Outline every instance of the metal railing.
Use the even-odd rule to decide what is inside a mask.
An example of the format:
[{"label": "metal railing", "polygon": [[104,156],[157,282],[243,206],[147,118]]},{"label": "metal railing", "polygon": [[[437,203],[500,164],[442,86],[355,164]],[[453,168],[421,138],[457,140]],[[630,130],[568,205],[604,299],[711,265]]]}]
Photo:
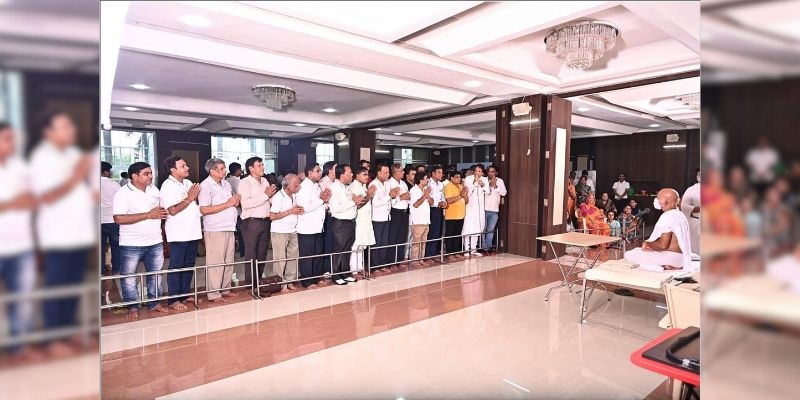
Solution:
[{"label": "metal railing", "polygon": [[77,325],[55,329],[44,329],[28,332],[24,332],[15,336],[0,336],[0,349],[15,346],[38,342],[54,340],[81,334],[84,344],[88,343],[89,335],[99,330],[95,322],[91,321],[90,317],[95,314],[89,309],[89,301],[92,295],[99,295],[97,285],[92,283],[37,289],[33,291],[0,295],[0,307],[5,307],[5,304],[71,298],[77,296],[81,313],[78,312],[79,320]]},{"label": "metal railing", "polygon": [[[199,310],[198,301],[199,295],[236,289],[251,288],[250,294],[257,299],[263,299],[261,289],[273,285],[286,285],[303,281],[334,277],[338,275],[351,274],[356,271],[349,270],[334,272],[334,256],[344,257],[360,252],[364,253],[364,259],[368,260],[363,271],[364,279],[372,279],[372,273],[374,269],[429,259],[438,258],[443,265],[444,258],[450,255],[468,253],[469,258],[482,247],[483,240],[488,231],[483,232],[449,236],[421,241],[413,241],[381,246],[366,246],[362,249],[262,261],[248,260],[210,265],[206,265],[146,272],[141,272],[125,275],[104,276],[100,278],[101,282],[113,280],[118,281],[118,285],[125,279],[138,279],[139,287],[137,300],[124,301],[101,305],[100,310],[137,305],[147,303],[186,297],[194,297],[194,307]],[[158,276],[182,272],[193,272],[193,290],[188,293],[162,295],[147,299],[145,278],[149,276]],[[208,268],[234,268],[235,265],[246,265],[250,270],[253,281],[221,288],[208,289]],[[298,266],[298,278],[291,280],[282,280],[277,283],[262,283],[262,278],[258,273],[259,267],[273,264],[296,261]],[[417,259],[399,260],[397,256],[400,252],[400,247],[411,246],[440,241],[439,254],[426,257],[422,254]],[[299,261],[306,259],[317,259],[326,257],[330,259],[330,270],[320,275],[304,277],[299,277]],[[387,249],[394,248],[394,261],[386,264],[374,265],[371,255],[374,250]],[[445,250],[445,240],[461,238],[462,242],[462,250],[448,253]],[[197,281],[197,271],[206,269],[204,290],[200,290]],[[468,245],[472,242],[463,240],[472,237],[477,237],[477,246],[473,249]],[[499,228],[495,228],[494,237],[499,239]],[[160,278],[155,284],[161,285]]]}]

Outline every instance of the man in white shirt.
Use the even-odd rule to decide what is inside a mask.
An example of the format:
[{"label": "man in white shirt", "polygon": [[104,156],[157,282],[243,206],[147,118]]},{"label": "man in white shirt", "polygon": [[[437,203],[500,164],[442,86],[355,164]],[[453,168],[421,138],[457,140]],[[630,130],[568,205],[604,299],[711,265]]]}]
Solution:
[{"label": "man in white shirt", "polygon": [[[336,167],[336,180],[331,186],[331,197],[329,204],[331,215],[331,229],[333,237],[332,253],[343,253],[350,252],[355,238],[355,219],[358,207],[366,204],[367,199],[363,196],[355,196],[351,194],[347,187],[352,182],[353,174],[348,164],[341,164]],[[349,274],[349,254],[337,254],[332,257],[332,273],[335,284],[344,285],[355,280],[344,274]]]},{"label": "man in white shirt", "polygon": [[209,175],[200,185],[200,192],[198,199],[202,218],[206,251],[206,265],[229,264],[216,267],[206,268],[208,287],[208,300],[215,303],[225,302],[225,297],[235,297],[236,293],[229,291],[233,270],[233,265],[228,265],[234,262],[235,245],[234,236],[237,214],[236,207],[240,202],[240,194],[233,194],[229,183],[225,180],[226,172],[225,162],[221,159],[213,158],[206,161],[205,168]]},{"label": "man in white shirt", "polygon": [[[245,163],[248,174],[239,184],[238,193],[241,199],[241,228],[245,243],[244,242],[245,253],[243,257],[247,260],[266,261],[270,242],[270,211],[271,205],[270,200],[279,189],[275,186],[270,184],[264,174],[265,167],[260,157],[250,157]],[[263,276],[266,264],[259,264],[257,272],[258,276],[254,278],[250,268],[245,268],[245,281],[251,282],[253,290]]]},{"label": "man in white shirt", "polygon": [[758,145],[750,150],[746,155],[746,162],[749,168],[750,176],[750,180],[759,193],[759,195],[763,195],[766,189],[775,179],[775,168],[780,162],[780,157],[776,149],[770,145],[769,141],[766,137],[761,136],[758,141]]},{"label": "man in white shirt", "polygon": [[100,192],[101,230],[101,260],[105,261],[105,246],[108,245],[111,253],[111,272],[114,276],[119,273],[120,254],[119,249],[119,225],[114,222],[113,213],[113,200],[115,193],[122,188],[118,183],[110,179],[112,166],[109,162],[102,161],[101,166]]},{"label": "man in white shirt", "polygon": [[[318,183],[323,191],[330,190],[332,185],[336,179],[335,173],[337,165],[336,161],[327,161],[322,168],[322,172],[324,175]],[[331,215],[329,207],[329,204],[326,204],[326,218],[324,224],[324,231],[323,236],[324,240],[323,245],[324,253],[330,253],[332,249],[333,238],[331,226]],[[326,272],[326,276],[329,274],[331,261],[331,257],[325,257],[323,262],[324,266],[323,267]]]},{"label": "man in white shirt", "polygon": [[688,218],[691,238],[691,251],[696,254],[699,254],[700,237],[701,229],[700,216],[701,200],[700,171],[699,167],[696,171],[696,183],[690,187],[686,189],[682,198],[681,209]]},{"label": "man in white shirt", "polygon": [[[38,199],[39,208],[36,213],[36,234],[39,247],[44,252],[44,285],[46,289],[83,283],[90,253],[97,245],[97,214],[96,201],[87,181],[92,168],[98,161],[90,154],[86,154],[75,145],[77,129],[71,117],[63,112],[55,111],[46,115],[42,122],[43,139],[30,154],[30,165],[37,170],[47,166],[56,166],[64,173],[37,173],[30,176],[32,192]],[[75,326],[79,296],[47,300],[43,302],[44,325],[49,330]],[[54,341],[50,349],[54,351],[67,348]]]},{"label": "man in white shirt", "polygon": [[[238,188],[241,180],[241,176],[243,173],[241,164],[237,162],[233,162],[228,165],[229,173],[226,179],[231,186],[233,194],[239,193]],[[242,233],[241,222],[241,218],[238,218],[235,234],[235,239],[239,253],[239,257],[245,258],[245,242]],[[237,213],[241,215],[241,204],[237,209]]]},{"label": "man in white shirt", "polygon": [[[165,225],[165,231],[170,250],[169,270],[194,267],[196,262],[199,240],[202,239],[201,214],[196,201],[200,191],[200,185],[192,182],[188,179],[189,173],[189,167],[180,156],[170,156],[162,163],[162,171],[170,176],[162,183],[160,194],[161,206],[169,212]],[[191,290],[191,286],[194,275],[193,271],[167,273],[167,285],[170,296],[188,294]],[[194,301],[194,297],[184,296],[175,298],[169,300],[170,307],[179,311],[184,311],[188,307],[181,302]]]},{"label": "man in white shirt", "polygon": [[485,211],[486,218],[485,229],[486,233],[484,237],[483,246],[483,253],[490,254],[493,250],[496,254],[496,249],[493,244],[494,237],[494,233],[499,217],[499,209],[502,198],[506,196],[507,190],[503,180],[497,176],[499,172],[495,165],[491,165],[487,169],[489,188],[489,192],[486,196]]},{"label": "man in white shirt", "polygon": [[[11,126],[0,122],[0,182],[3,182],[3,190],[0,190],[0,228],[0,278],[9,294],[27,293],[33,289],[36,279],[36,270],[32,224],[32,213],[36,206],[36,201],[30,190],[30,178],[28,166],[17,156],[15,134]],[[10,337],[16,337],[30,333],[33,326],[33,302],[28,299],[8,303],[9,306],[7,316]],[[16,345],[10,348],[12,357],[21,359],[32,354],[30,349]]]},{"label": "man in white shirt", "polygon": [[[309,163],[305,168],[305,179],[301,182],[299,191],[295,196],[295,201],[297,205],[303,208],[304,212],[298,216],[297,227],[299,253],[300,257],[324,254],[324,245],[323,228],[326,217],[325,206],[332,195],[329,189],[323,191],[318,183],[321,178],[321,169],[318,163]],[[300,277],[305,279],[301,281],[303,287],[313,289],[324,285],[319,277],[324,273],[324,267],[323,256],[314,258],[304,258],[299,260],[298,266]],[[310,280],[304,278],[316,277]]]},{"label": "man in white shirt", "polygon": [[414,179],[416,184],[410,191],[410,205],[409,220],[412,238],[410,252],[411,268],[422,267],[427,264],[432,264],[432,262],[421,261],[425,253],[426,241],[430,223],[430,208],[435,203],[431,195],[431,189],[428,185],[429,179],[426,174],[417,174]]},{"label": "man in white shirt", "polygon": [[[271,227],[271,236],[274,260],[284,260],[299,257],[297,230],[297,216],[304,212],[303,208],[295,204],[294,196],[300,190],[300,181],[296,174],[288,173],[283,176],[281,184],[282,190],[272,197],[270,218],[272,222]],[[293,281],[297,279],[297,271],[298,265],[297,260],[272,262],[274,275],[278,275],[285,281]],[[294,283],[290,283],[281,289],[282,294],[298,289]]]},{"label": "man in white shirt", "polygon": [[612,185],[612,189],[614,193],[615,206],[617,210],[621,212],[628,203],[628,190],[630,187],[630,183],[626,181],[626,176],[624,173],[620,173],[618,177],[618,181]]},{"label": "man in white shirt", "polygon": [[624,258],[628,261],[635,264],[644,269],[655,270],[691,269],[691,247],[688,220],[678,207],[680,203],[680,197],[674,189],[666,188],[659,191],[654,201],[654,208],[663,212],[653,229],[652,233],[648,240],[644,242],[641,247],[625,252]]},{"label": "man in white shirt", "polygon": [[438,165],[431,166],[428,185],[431,189],[431,197],[434,202],[430,209],[430,222],[425,251],[425,256],[431,265],[438,262],[438,258],[431,258],[441,254],[441,239],[443,230],[444,218],[444,211],[447,207],[443,192],[444,188],[444,184],[442,181],[444,173],[442,167]]},{"label": "man in white shirt", "polygon": [[[167,218],[169,212],[160,206],[159,190],[152,185],[153,176],[151,166],[144,162],[136,162],[127,169],[131,182],[116,192],[113,202],[114,221],[120,225],[120,250],[121,258],[120,271],[121,275],[130,275],[136,272],[139,262],[143,262],[146,272],[161,271],[164,259],[161,229],[161,220]],[[121,283],[124,302],[133,302],[139,300],[139,292],[137,288],[138,278],[122,278]],[[146,277],[148,298],[153,299],[162,295],[161,275],[149,275]],[[150,311],[167,312],[168,308],[163,306],[157,301],[152,301],[147,304]],[[128,305],[128,318],[139,318],[139,304]]]},{"label": "man in white shirt", "polygon": [[[392,177],[388,182],[392,199],[392,207],[390,211],[390,223],[389,244],[396,245],[406,243],[409,231],[409,217],[408,212],[410,196],[409,189],[403,178],[404,174],[404,170],[400,164],[393,164],[391,170]],[[397,263],[402,263],[401,267],[408,266],[404,263],[405,253],[405,246],[397,246],[390,249],[388,262]]]},{"label": "man in white shirt", "polygon": [[[399,193],[399,188],[393,191],[390,187],[388,182],[389,178],[389,166],[381,164],[376,165],[376,178],[368,186],[376,188],[375,193],[371,201],[372,207],[372,219],[373,231],[375,239],[375,247],[381,247],[390,245],[390,216],[393,198],[392,193]],[[379,276],[387,271],[386,267],[391,263],[390,249],[394,255],[394,249],[385,247],[372,250],[370,256],[370,265],[373,266],[372,272]],[[380,266],[375,269],[374,266]]]}]

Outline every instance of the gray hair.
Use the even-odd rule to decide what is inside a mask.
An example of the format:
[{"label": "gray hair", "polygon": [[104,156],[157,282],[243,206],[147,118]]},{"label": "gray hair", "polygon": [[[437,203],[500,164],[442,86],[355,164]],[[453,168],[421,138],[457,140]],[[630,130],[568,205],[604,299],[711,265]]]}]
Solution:
[{"label": "gray hair", "polygon": [[224,161],[218,158],[210,158],[212,159],[207,160],[205,164],[205,169],[209,174],[212,169],[215,169],[217,165],[221,164],[225,165]]},{"label": "gray hair", "polygon": [[297,175],[293,173],[289,173],[282,177],[281,184],[282,188],[287,188],[291,182],[295,179],[299,179],[298,175]]}]

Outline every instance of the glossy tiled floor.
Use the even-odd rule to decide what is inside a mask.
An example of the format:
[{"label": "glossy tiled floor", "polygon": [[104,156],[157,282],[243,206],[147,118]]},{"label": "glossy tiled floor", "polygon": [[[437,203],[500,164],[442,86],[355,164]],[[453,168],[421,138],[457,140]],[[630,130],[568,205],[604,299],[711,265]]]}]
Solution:
[{"label": "glossy tiled floor", "polygon": [[[543,294],[560,275],[553,264],[503,256],[389,276],[344,287],[336,287],[103,328],[103,398],[365,398],[569,398],[643,398],[662,383],[664,378],[639,369],[628,362],[629,355],[646,340],[603,327],[578,323],[578,298],[562,289],[544,303]],[[593,318],[655,336],[659,331],[656,325],[663,312],[652,302],[635,298],[614,297],[611,303],[596,295],[591,305]]]}]

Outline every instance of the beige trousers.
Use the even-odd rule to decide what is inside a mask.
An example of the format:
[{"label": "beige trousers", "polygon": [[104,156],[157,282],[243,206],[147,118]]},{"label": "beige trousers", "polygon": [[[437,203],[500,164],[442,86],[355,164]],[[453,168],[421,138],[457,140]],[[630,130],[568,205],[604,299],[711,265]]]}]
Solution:
[{"label": "beige trousers", "polygon": [[[234,231],[228,232],[204,232],[204,238],[206,250],[206,265],[227,264],[234,262],[235,244]],[[208,285],[207,290],[227,289],[220,292],[208,292],[208,299],[213,300],[219,298],[222,293],[226,294],[230,292],[230,285],[234,267],[230,265],[215,267],[209,267],[206,272]]]},{"label": "beige trousers", "polygon": [[[299,249],[297,233],[278,233],[272,232],[271,237],[273,253],[273,260],[278,260],[299,257]],[[289,281],[297,279],[298,263],[296,259],[288,261],[279,261],[272,263],[274,274],[279,276],[285,281]]]},{"label": "beige trousers", "polygon": [[427,236],[429,229],[429,225],[411,225],[411,243],[412,241],[411,250],[411,255],[410,260],[419,260],[425,253],[426,244]]}]

